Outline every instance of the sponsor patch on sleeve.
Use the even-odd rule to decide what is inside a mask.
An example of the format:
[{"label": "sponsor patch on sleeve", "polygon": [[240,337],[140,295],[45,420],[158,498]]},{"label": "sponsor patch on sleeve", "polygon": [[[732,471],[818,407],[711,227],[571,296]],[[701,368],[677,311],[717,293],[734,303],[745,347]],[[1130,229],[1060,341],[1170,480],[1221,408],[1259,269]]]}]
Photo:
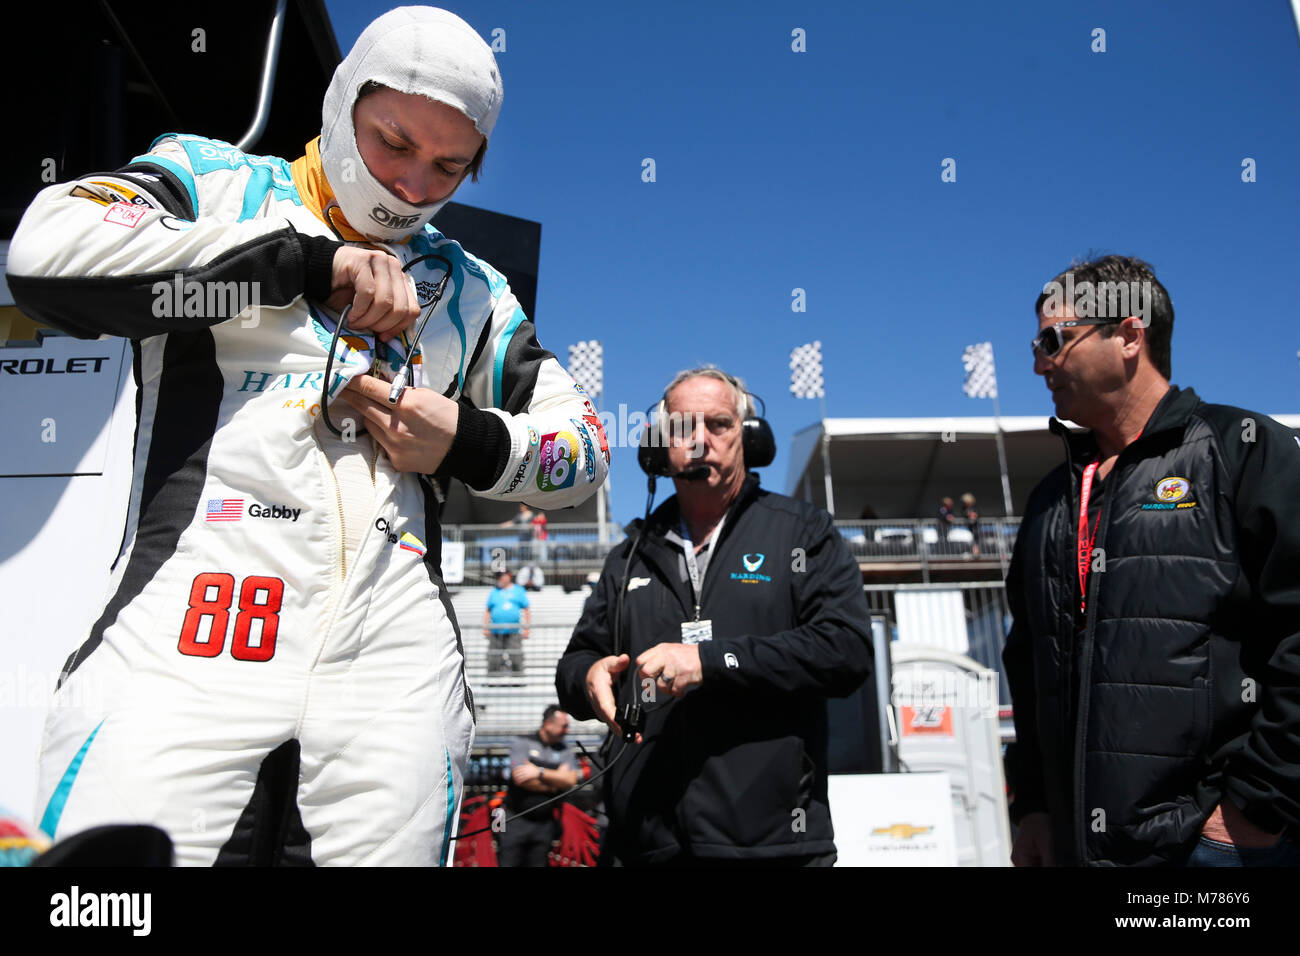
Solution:
[{"label": "sponsor patch on sleeve", "polygon": [[131,228],[135,228],[144,216],[146,211],[145,207],[137,206],[127,202],[115,202],[107,208],[103,221],[117,224]]}]

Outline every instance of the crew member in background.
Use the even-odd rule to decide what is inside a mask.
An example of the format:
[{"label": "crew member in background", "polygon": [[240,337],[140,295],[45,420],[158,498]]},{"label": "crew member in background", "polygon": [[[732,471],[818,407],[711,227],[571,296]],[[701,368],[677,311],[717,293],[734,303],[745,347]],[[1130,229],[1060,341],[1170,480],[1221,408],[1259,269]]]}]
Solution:
[{"label": "crew member in background", "polygon": [[541,805],[560,791],[577,785],[582,776],[578,756],[565,742],[569,721],[568,715],[554,703],[545,708],[541,726],[535,735],[516,737],[510,745],[510,781],[505,800],[507,819],[499,838],[498,862],[501,867],[545,867],[553,844],[561,836],[557,812],[559,800]]}]

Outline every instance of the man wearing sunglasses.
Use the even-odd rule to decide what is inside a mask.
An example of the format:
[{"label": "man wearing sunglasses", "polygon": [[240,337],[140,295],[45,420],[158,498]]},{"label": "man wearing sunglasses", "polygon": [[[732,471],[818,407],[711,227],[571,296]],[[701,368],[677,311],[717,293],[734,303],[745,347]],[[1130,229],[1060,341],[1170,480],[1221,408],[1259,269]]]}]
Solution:
[{"label": "man wearing sunglasses", "polygon": [[[1300,865],[1300,467],[1300,438],[1266,415],[1201,401],[1194,392],[1169,384],[1173,306],[1150,266],[1136,259],[1110,256],[1074,267],[1045,286],[1035,305],[1039,334],[1033,339],[1034,367],[1052,394],[1057,417],[1049,425],[1064,443],[1065,462],[1042,481],[1029,498],[1006,585],[1014,621],[1003,657],[1015,710],[1017,758],[1010,773],[1018,832],[1011,858],[1016,865]],[[1140,287],[1144,300],[1116,310],[1115,296],[1093,292]],[[1087,294],[1061,301],[1050,293],[1064,283]],[[1088,430],[1072,433],[1062,419]]]}]

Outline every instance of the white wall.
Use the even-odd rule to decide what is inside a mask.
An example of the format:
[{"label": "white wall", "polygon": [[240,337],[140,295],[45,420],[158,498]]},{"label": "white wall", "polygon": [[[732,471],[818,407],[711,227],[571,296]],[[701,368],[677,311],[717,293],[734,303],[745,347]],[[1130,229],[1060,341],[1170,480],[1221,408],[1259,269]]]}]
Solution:
[{"label": "white wall", "polygon": [[[34,822],[40,818],[34,805],[35,773],[41,730],[58,674],[68,655],[85,640],[104,600],[109,568],[120,544],[129,489],[134,413],[130,346],[122,339],[86,341],[50,335],[39,346],[0,348],[0,609],[0,805]],[[67,362],[79,358],[103,358],[101,362]]]}]

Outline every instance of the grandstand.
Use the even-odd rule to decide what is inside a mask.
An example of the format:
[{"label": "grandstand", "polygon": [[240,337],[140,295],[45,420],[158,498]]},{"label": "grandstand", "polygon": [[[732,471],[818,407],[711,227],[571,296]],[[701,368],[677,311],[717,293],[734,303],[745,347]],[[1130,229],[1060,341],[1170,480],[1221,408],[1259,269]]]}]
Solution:
[{"label": "grandstand", "polygon": [[[488,640],[483,635],[482,622],[486,600],[492,588],[485,586],[466,587],[451,595],[464,644],[467,674],[474,697],[476,716],[476,745],[487,748],[505,745],[513,735],[533,733],[540,724],[544,707],[556,701],[555,679],[556,665],[568,642],[588,594],[587,589],[567,592],[561,587],[548,585],[540,591],[529,593],[532,615],[530,637],[524,641],[524,674],[487,675]],[[605,728],[599,721],[574,721],[570,724],[570,736],[578,735],[585,743],[597,742],[603,737]]]}]

